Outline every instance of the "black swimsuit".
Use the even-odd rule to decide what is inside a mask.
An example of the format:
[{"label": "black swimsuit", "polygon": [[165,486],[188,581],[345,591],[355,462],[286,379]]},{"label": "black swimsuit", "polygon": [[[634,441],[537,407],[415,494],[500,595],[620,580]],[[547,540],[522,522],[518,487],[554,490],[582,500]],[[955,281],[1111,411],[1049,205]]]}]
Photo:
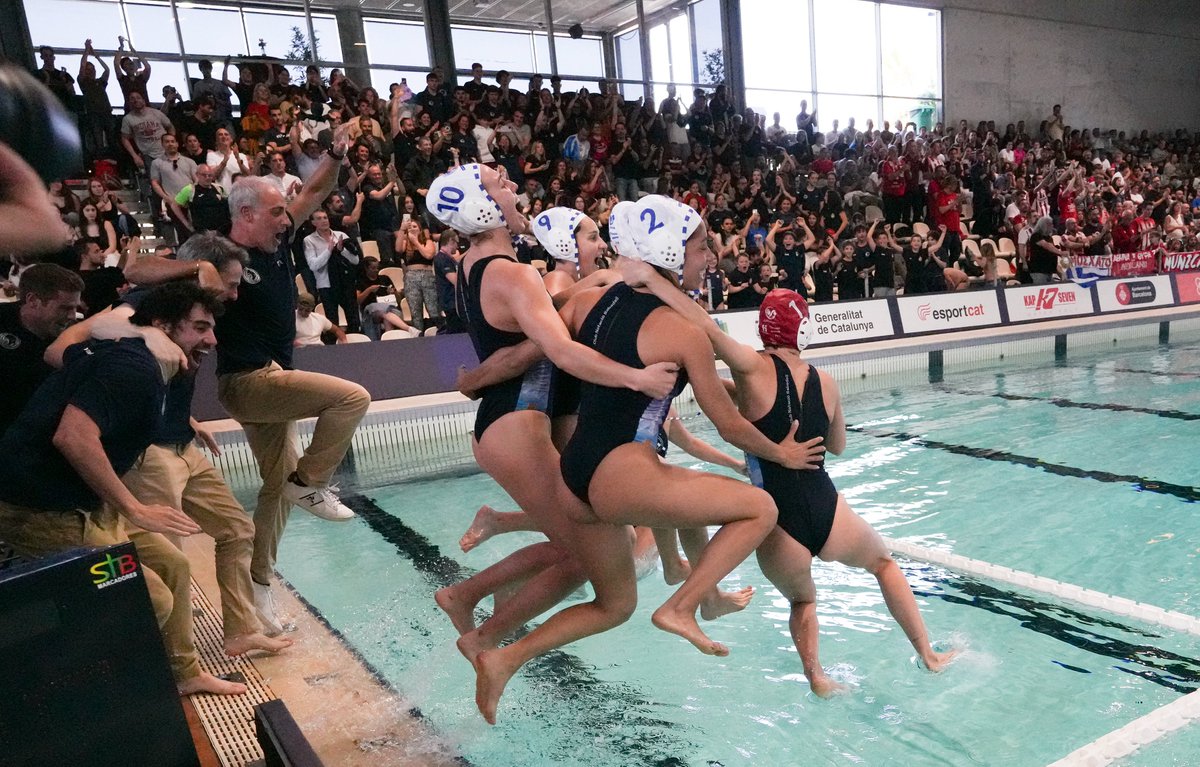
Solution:
[{"label": "black swimsuit", "polygon": [[[816,556],[825,545],[832,527],[837,506],[838,493],[824,467],[823,458],[815,470],[792,470],[770,461],[747,454],[747,463],[752,484],[769,492],[778,507],[778,525]],[[773,355],[769,355],[775,367],[777,391],[774,405],[766,415],[753,423],[768,438],[777,442],[785,438],[793,421],[800,420],[800,426],[795,436],[796,441],[806,441],[814,437],[826,437],[830,423],[823,399],[821,384],[817,369],[810,365],[802,396],[797,396],[795,380],[787,363]]]},{"label": "black swimsuit", "polygon": [[[482,389],[473,433],[479,441],[488,427],[506,414],[522,410],[535,410],[549,414],[551,405],[553,367],[549,360],[543,359],[529,368],[524,374]],[[496,255],[479,259],[471,267],[469,280],[465,279],[463,263],[459,262],[456,286],[456,306],[459,316],[465,320],[470,338],[481,362],[500,349],[516,345],[527,339],[524,333],[500,330],[490,325],[484,317],[480,298],[483,273],[488,264],[497,259],[514,260],[507,256]]]},{"label": "black swimsuit", "polygon": [[[622,445],[633,442],[645,442],[659,449],[659,436],[673,400],[687,383],[686,373],[680,372],[674,390],[666,397],[657,400],[635,390],[602,386],[585,381],[582,385],[578,425],[562,454],[560,464],[565,484],[575,495],[586,502],[590,483],[598,466],[611,451]],[[636,292],[624,283],[615,283],[600,299],[585,319],[579,333],[579,342],[596,350],[613,360],[635,368],[646,367],[636,351],[639,329],[651,312],[665,304],[653,295]]]}]

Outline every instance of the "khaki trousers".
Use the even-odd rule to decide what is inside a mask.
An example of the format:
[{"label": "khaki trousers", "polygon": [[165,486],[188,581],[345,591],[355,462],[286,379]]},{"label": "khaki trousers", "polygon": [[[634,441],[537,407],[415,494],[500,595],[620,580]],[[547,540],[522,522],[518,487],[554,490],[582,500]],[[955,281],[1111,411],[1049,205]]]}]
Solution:
[{"label": "khaki trousers", "polygon": [[252,522],[216,469],[193,443],[178,446],[150,446],[142,457],[121,480],[141,503],[165,505],[181,510],[196,522],[205,533],[214,539],[216,576],[221,595],[224,636],[228,638],[262,631],[254,611],[250,567],[255,529]]},{"label": "khaki trousers", "polygon": [[189,565],[181,551],[160,534],[140,531],[127,535],[121,517],[113,510],[106,508],[94,511],[48,512],[0,502],[0,538],[10,544],[21,556],[33,559],[74,548],[89,546],[108,546],[132,540],[135,545],[175,679],[180,682],[197,676],[200,672],[193,634]]},{"label": "khaki trousers", "polygon": [[[321,487],[327,484],[348,450],[355,430],[370,405],[370,396],[362,386],[337,377],[304,371],[283,370],[276,362],[256,370],[224,375],[218,381],[218,400],[241,425],[258,464],[263,483],[254,514],[255,535],[251,571],[253,581],[269,585],[274,569],[278,546],[292,505],[283,498],[283,485],[294,470],[305,485]],[[310,417],[317,419],[310,445],[303,455],[298,454],[296,420]]]}]

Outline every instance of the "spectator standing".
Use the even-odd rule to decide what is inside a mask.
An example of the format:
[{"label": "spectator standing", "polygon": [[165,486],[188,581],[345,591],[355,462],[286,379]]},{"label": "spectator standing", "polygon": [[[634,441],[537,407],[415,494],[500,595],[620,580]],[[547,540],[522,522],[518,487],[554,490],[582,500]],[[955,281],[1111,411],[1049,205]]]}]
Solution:
[{"label": "spectator standing", "polygon": [[444,334],[466,332],[465,324],[458,314],[455,298],[455,287],[457,283],[457,274],[458,264],[461,258],[457,233],[450,228],[439,235],[438,249],[434,257],[433,269],[434,268],[439,305],[445,318]]},{"label": "spectator standing", "polygon": [[331,229],[329,214],[322,208],[312,212],[310,219],[315,230],[303,239],[305,260],[314,277],[318,300],[324,308],[325,317],[337,321],[339,306],[344,310],[349,332],[359,332],[358,306],[354,296],[354,281],[360,257],[353,242],[345,233]]},{"label": "spectator standing", "polygon": [[119,36],[119,45],[118,50],[114,57],[114,67],[117,72],[117,79],[127,104],[132,94],[140,94],[144,103],[149,104],[147,85],[152,71],[151,65],[140,56],[130,42],[129,49],[133,57],[121,55],[127,42],[123,36]]},{"label": "spectator standing", "polygon": [[63,68],[55,68],[56,54],[54,48],[47,46],[40,46],[39,55],[42,61],[42,65],[37,71],[38,78],[59,100],[69,112],[74,112],[72,101],[75,95],[75,79]]}]

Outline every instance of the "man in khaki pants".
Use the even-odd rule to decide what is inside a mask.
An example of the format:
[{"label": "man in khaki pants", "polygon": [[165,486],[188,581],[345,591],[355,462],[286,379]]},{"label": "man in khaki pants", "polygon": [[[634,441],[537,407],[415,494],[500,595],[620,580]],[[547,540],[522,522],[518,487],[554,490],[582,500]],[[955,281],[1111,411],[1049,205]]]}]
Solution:
[{"label": "man in khaki pants", "polygon": [[[241,423],[263,479],[254,516],[255,532],[251,570],[257,615],[267,634],[282,632],[270,588],[278,546],[292,505],[296,505],[325,520],[342,521],[353,518],[353,512],[342,505],[328,483],[347,451],[354,433],[371,400],[363,387],[336,377],[291,369],[295,330],[296,289],[290,248],[295,221],[306,219],[334,189],[346,142],[341,139],[310,177],[303,191],[290,204],[268,180],[243,176],[233,186],[229,199],[233,222],[229,239],[247,250],[248,260],[236,299],[228,303],[217,323],[219,399],[230,415]],[[126,272],[131,281],[146,284],[196,275],[195,267],[149,256]],[[296,420],[316,417],[312,441],[302,455],[297,454]]]},{"label": "man in khaki pants", "polygon": [[[23,556],[35,558],[81,546],[108,545],[130,540],[123,527],[126,519],[138,528],[134,543],[146,566],[142,570],[180,692],[185,693],[242,694],[247,688],[201,672],[193,641],[188,561],[162,534],[185,536],[199,532],[199,527],[175,507],[141,503],[119,480],[149,444],[157,428],[167,392],[167,382],[178,374],[163,367],[141,337],[70,346],[62,369],[47,378],[0,441],[0,454],[5,456],[8,475],[0,487],[0,536]],[[218,307],[216,299],[195,285],[164,286],[148,295],[132,318],[133,325],[163,333],[193,365],[215,344],[213,311]]]}]

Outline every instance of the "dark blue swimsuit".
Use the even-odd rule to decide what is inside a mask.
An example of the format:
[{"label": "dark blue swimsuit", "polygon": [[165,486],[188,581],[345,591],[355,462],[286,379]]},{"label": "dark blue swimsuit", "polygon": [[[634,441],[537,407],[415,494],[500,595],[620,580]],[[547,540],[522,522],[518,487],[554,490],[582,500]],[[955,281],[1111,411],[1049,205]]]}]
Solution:
[{"label": "dark blue swimsuit", "polygon": [[[816,557],[824,546],[832,528],[837,505],[838,493],[824,467],[823,457],[815,470],[792,470],[770,461],[746,454],[751,483],[769,492],[778,507],[778,525]],[[777,390],[774,406],[765,416],[753,423],[769,439],[779,442],[785,438],[795,420],[801,421],[795,439],[802,442],[828,433],[830,422],[824,403],[819,375],[816,368],[810,365],[802,396],[798,396],[796,382],[787,363],[773,355],[769,355],[775,367]]]},{"label": "dark blue swimsuit", "polygon": [[[632,389],[607,387],[587,382],[582,383],[578,422],[575,432],[562,453],[560,465],[566,486],[580,499],[587,501],[590,482],[598,466],[611,451],[622,445],[633,442],[646,442],[658,449],[660,434],[672,401],[687,383],[687,375],[681,372],[673,391],[665,398],[655,399]],[[639,329],[652,311],[666,304],[652,295],[637,292],[624,283],[616,283],[606,291],[585,319],[578,335],[578,341],[617,362],[636,368],[646,367],[636,351]]]},{"label": "dark blue swimsuit", "polygon": [[[475,422],[474,432],[476,440],[480,440],[488,426],[508,413],[523,410],[536,410],[548,414],[551,410],[553,367],[549,360],[543,359],[528,369],[524,374],[483,389]],[[482,362],[498,350],[516,345],[526,340],[525,333],[499,330],[490,325],[484,317],[480,298],[482,280],[486,267],[497,259],[514,260],[507,256],[498,255],[479,259],[470,269],[470,280],[466,279],[463,264],[459,262],[456,289],[456,306],[458,314],[465,322],[478,358]]]}]

